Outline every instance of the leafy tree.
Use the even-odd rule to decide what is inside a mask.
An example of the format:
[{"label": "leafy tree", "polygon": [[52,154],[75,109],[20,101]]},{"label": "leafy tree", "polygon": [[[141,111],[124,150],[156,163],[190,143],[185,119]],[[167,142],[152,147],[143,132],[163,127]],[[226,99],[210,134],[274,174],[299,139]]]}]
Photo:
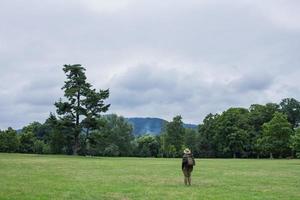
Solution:
[{"label": "leafy tree", "polygon": [[292,150],[296,153],[296,157],[299,158],[300,158],[300,130],[299,128],[295,130],[295,134],[291,136],[291,146]]},{"label": "leafy tree", "polygon": [[137,156],[146,157],[151,157],[151,153],[149,147],[145,146],[142,146],[140,150],[139,148],[139,153],[138,151]]},{"label": "leafy tree", "polygon": [[[72,121],[68,121],[67,119],[61,120],[57,119],[57,118],[54,114],[50,113],[50,115],[43,125],[44,128],[45,126],[45,133],[43,139],[44,142],[46,146],[45,147],[45,153],[49,153],[50,152],[54,154],[68,153],[68,154],[72,153],[72,141],[73,137],[72,129],[71,124],[72,126]],[[66,139],[69,138],[69,140]]]},{"label": "leafy tree", "polygon": [[[23,127],[21,131],[19,139],[20,141],[20,152],[25,153],[36,153],[35,150],[35,145],[36,141],[40,138],[41,140],[43,135],[41,132],[42,132],[42,124],[41,124],[38,122],[33,122],[28,125]],[[41,153],[40,151],[39,153]]]},{"label": "leafy tree", "polygon": [[185,130],[183,126],[182,118],[181,116],[177,116],[172,119],[174,120],[166,124],[166,131],[165,142],[168,150],[166,151],[170,152],[170,148],[172,151],[172,155],[175,151],[176,156],[180,156],[182,154],[182,150],[184,143],[184,138]]},{"label": "leafy tree", "polygon": [[98,155],[104,154],[105,149],[112,144],[118,147],[118,149],[120,156],[127,156],[131,155],[133,151],[132,144],[134,137],[132,133],[132,125],[128,123],[124,117],[115,115],[115,114],[104,116],[97,120],[99,125],[97,130],[92,131],[89,140],[90,145],[88,151],[91,153],[95,153]]},{"label": "leafy tree", "polygon": [[37,138],[42,140],[44,137],[46,133],[45,127],[40,123],[38,122],[33,122],[28,125],[24,127],[23,128],[22,132],[29,132],[33,133],[33,135]]},{"label": "leafy tree", "polygon": [[141,136],[137,138],[137,148],[136,152],[138,156],[147,157],[157,157],[159,152],[159,143],[156,138],[155,136],[150,135],[146,134],[146,135]]},{"label": "leafy tree", "polygon": [[103,156],[104,155],[104,151],[105,149],[109,144],[106,139],[107,135],[105,134],[108,132],[101,132],[98,130],[94,130],[96,131],[92,131],[89,138],[86,150],[86,154],[91,155]]},{"label": "leafy tree", "polygon": [[31,132],[23,132],[23,130],[20,136],[20,152],[25,153],[34,153],[34,143],[36,139],[34,136],[35,135]]},{"label": "leafy tree", "polygon": [[290,138],[293,132],[292,127],[288,120],[287,119],[286,115],[282,114],[283,113],[275,112],[274,116],[270,122],[264,124],[263,127],[263,134],[259,141],[262,150],[269,153],[271,158],[275,155],[281,157],[289,153],[290,152],[289,145]]},{"label": "leafy tree", "polygon": [[165,151],[165,155],[168,157],[173,157],[171,158],[177,157],[179,156],[179,152],[178,151],[174,145],[169,144],[169,146],[168,144]]},{"label": "leafy tree", "polygon": [[19,141],[17,136],[17,132],[10,127],[7,130],[3,131],[0,130],[0,152],[17,152],[19,148]]},{"label": "leafy tree", "polygon": [[266,105],[254,104],[250,106],[249,111],[250,111],[249,116],[249,122],[252,127],[253,125],[253,131],[250,132],[250,145],[252,150],[253,151],[249,153],[254,156],[255,154],[258,158],[259,156],[259,148],[258,139],[261,137],[262,133],[262,125],[267,122],[268,122],[273,118],[274,114],[274,113],[279,111],[279,105],[274,103],[267,103]]},{"label": "leafy tree", "polygon": [[221,155],[226,156],[230,153],[234,158],[238,156],[244,156],[249,150],[249,132],[253,129],[249,125],[248,110],[244,108],[231,108],[226,111],[222,113],[222,114],[218,120],[218,128],[215,140],[218,146],[218,150]]},{"label": "leafy tree", "polygon": [[249,137],[248,133],[246,130],[240,129],[236,129],[238,130],[235,130],[228,135],[228,145],[229,149],[233,152],[233,157],[236,158],[237,154],[240,154],[241,156],[241,153],[245,152],[247,144]]},{"label": "leafy tree", "polygon": [[192,151],[195,157],[196,153],[196,145],[197,131],[193,129],[187,128],[185,129],[184,140],[184,146],[187,147],[192,150]]},{"label": "leafy tree", "polygon": [[297,127],[300,121],[300,102],[293,98],[286,98],[281,101],[280,106],[283,113],[287,115],[288,120],[292,125],[293,128]]},{"label": "leafy tree", "polygon": [[104,150],[104,155],[107,156],[119,156],[120,154],[119,147],[113,143],[111,144],[109,144]]},{"label": "leafy tree", "polygon": [[274,113],[279,111],[279,104],[269,103],[265,105],[255,104],[251,105],[249,109],[250,112],[249,115],[250,124],[254,127],[255,131],[259,132],[260,131],[262,130],[262,125],[265,123],[270,121],[273,117]]},{"label": "leafy tree", "polygon": [[50,153],[50,147],[47,143],[46,145],[42,140],[38,140],[38,139],[34,141],[34,144],[33,149],[34,153],[41,154],[46,154]]},{"label": "leafy tree", "polygon": [[214,115],[210,113],[210,114],[207,115],[203,121],[203,124],[199,125],[198,127],[198,131],[199,133],[196,139],[196,150],[197,154],[201,157],[214,157],[216,156],[217,146],[217,142],[214,140],[217,138],[218,122],[220,115],[216,114]]},{"label": "leafy tree", "polygon": [[86,138],[88,138],[90,129],[96,128],[96,120],[100,115],[101,112],[106,112],[110,105],[105,105],[104,101],[109,95],[109,90],[101,90],[97,92],[95,89],[91,89],[92,85],[86,81],[85,70],[86,69],[80,66],[82,65],[77,64],[73,65],[64,65],[63,70],[67,77],[65,84],[62,88],[64,91],[64,95],[67,101],[63,101],[62,99],[55,103],[57,110],[58,115],[62,116],[60,120],[66,120],[68,124],[72,127],[73,140],[73,153],[76,154],[80,148],[80,144],[79,139],[82,130],[86,130]]},{"label": "leafy tree", "polygon": [[166,139],[166,135],[167,135],[166,131],[162,131],[160,134],[159,136],[158,134],[157,141],[158,141],[160,145],[159,152],[158,156],[161,157],[167,157],[166,153],[167,151],[167,145],[165,141]]},{"label": "leafy tree", "polygon": [[67,149],[66,145],[66,141],[65,137],[62,133],[62,132],[57,129],[53,129],[51,133],[51,137],[50,144],[51,153],[57,154],[66,153],[67,153],[66,150]]}]

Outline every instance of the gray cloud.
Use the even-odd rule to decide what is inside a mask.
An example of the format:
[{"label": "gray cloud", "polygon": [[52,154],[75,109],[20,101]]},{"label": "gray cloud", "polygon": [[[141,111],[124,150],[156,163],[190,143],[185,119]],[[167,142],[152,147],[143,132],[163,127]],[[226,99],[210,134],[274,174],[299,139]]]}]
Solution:
[{"label": "gray cloud", "polygon": [[82,63],[87,69],[88,80],[97,88],[110,88],[112,97],[108,100],[112,103],[111,112],[129,116],[155,116],[170,119],[177,114],[182,114],[186,122],[199,123],[208,112],[219,112],[231,106],[248,106],[252,103],[278,102],[282,98],[289,96],[300,98],[299,94],[300,58],[297,54],[300,50],[299,27],[300,13],[298,1],[238,1],[194,0],[183,1],[179,0],[142,0],[106,1],[88,0],[60,1],[56,0],[46,1],[29,0],[25,2],[17,0],[13,1],[3,0],[0,7],[0,55],[0,128],[14,127],[19,128],[35,120],[42,122],[54,108],[53,103],[63,95],[61,89],[64,79],[64,75],[61,69],[63,64]]},{"label": "gray cloud", "polygon": [[[205,115],[211,112],[219,112],[231,106],[247,106],[259,100],[259,96],[265,96],[264,94],[272,85],[273,81],[273,77],[269,76],[261,76],[253,74],[244,75],[234,78],[235,74],[230,73],[223,73],[221,79],[218,76],[206,77],[212,69],[205,66],[199,66],[200,70],[195,70],[191,73],[183,70],[174,69],[166,70],[161,66],[149,65],[142,65],[137,67],[131,68],[127,71],[115,77],[111,80],[113,89],[111,95],[112,108],[119,112],[126,110],[126,114],[134,116],[139,114],[143,110],[144,115],[153,115],[153,113],[170,120],[174,116],[178,114],[182,114],[187,118],[192,121],[200,122]],[[235,73],[239,75],[239,71]]]},{"label": "gray cloud", "polygon": [[232,81],[229,85],[241,93],[245,93],[253,91],[262,91],[266,90],[273,85],[273,77],[267,74],[257,74],[257,71],[256,74],[248,74],[240,77],[235,80]]}]

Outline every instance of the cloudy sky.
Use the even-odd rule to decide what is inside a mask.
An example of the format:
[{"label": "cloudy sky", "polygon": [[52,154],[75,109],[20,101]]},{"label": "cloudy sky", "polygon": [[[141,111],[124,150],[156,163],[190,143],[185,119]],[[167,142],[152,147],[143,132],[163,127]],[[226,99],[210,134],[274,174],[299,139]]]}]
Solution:
[{"label": "cloudy sky", "polygon": [[199,124],[208,113],[220,112],[230,107],[248,107],[253,103],[279,102],[282,98],[293,97],[300,100],[300,1],[295,0],[183,0],[23,0],[0,0],[0,130],[8,127],[19,128],[33,121],[43,122],[55,109],[53,105],[63,94],[61,90],[65,79],[62,69],[62,65],[80,63],[87,69],[86,74],[89,80],[95,88],[110,88],[111,94],[107,102],[112,104],[109,112],[129,117],[138,116],[158,117],[170,120],[173,116],[181,114],[185,122]]}]

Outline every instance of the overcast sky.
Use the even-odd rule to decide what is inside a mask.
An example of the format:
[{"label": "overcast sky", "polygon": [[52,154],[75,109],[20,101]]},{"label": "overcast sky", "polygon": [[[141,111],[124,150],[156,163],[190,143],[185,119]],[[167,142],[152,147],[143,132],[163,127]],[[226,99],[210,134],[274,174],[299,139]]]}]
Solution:
[{"label": "overcast sky", "polygon": [[300,100],[300,0],[217,0],[52,0],[0,0],[0,129],[5,129],[10,126],[17,129],[34,121],[44,122],[51,112],[55,111],[54,102],[64,95],[60,88],[64,85],[65,76],[62,70],[62,65],[80,63],[85,67],[88,80],[95,88],[103,89],[110,88],[110,98],[106,101],[112,105],[109,112],[128,117],[158,117],[170,120],[176,115],[180,114],[185,122],[199,124],[208,113],[220,112],[231,107],[248,107],[254,103],[280,102],[281,98],[292,97]]}]

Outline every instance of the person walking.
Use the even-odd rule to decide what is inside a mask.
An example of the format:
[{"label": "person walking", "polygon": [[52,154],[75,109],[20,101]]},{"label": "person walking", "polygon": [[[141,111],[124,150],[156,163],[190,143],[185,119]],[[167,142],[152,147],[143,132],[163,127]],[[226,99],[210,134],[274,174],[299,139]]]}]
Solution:
[{"label": "person walking", "polygon": [[187,185],[191,185],[191,174],[193,170],[193,166],[195,166],[195,161],[193,156],[190,150],[191,149],[186,148],[184,151],[184,154],[182,160],[182,169],[184,176],[184,184]]}]

